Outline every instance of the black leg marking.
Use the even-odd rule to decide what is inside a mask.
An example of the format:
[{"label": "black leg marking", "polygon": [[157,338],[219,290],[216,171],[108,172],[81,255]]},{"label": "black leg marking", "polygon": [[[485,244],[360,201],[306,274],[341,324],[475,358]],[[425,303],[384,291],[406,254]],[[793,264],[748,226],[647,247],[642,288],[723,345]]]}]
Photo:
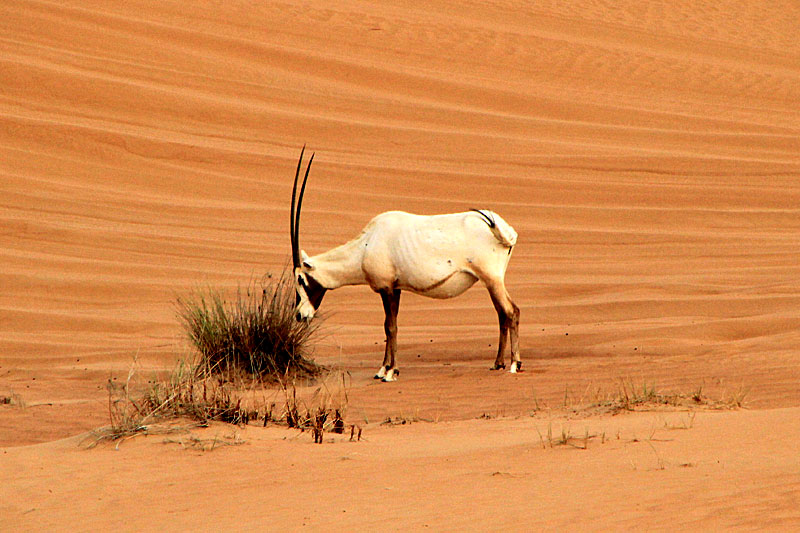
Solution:
[{"label": "black leg marking", "polygon": [[[401,291],[398,289],[380,291],[385,314],[384,326],[386,338],[385,354],[383,363],[383,367],[386,373],[390,373],[393,369],[395,374],[400,374],[395,368],[395,360],[397,345],[397,318]],[[376,378],[384,376],[376,376]]]}]

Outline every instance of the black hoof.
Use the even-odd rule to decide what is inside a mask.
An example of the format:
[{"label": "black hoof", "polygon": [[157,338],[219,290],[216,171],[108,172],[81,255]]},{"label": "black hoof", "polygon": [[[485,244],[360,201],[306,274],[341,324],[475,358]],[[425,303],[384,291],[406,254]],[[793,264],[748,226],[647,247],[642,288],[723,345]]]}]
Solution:
[{"label": "black hoof", "polygon": [[507,365],[503,364],[499,365],[495,364],[494,366],[489,369],[492,370],[496,370],[505,369]]}]

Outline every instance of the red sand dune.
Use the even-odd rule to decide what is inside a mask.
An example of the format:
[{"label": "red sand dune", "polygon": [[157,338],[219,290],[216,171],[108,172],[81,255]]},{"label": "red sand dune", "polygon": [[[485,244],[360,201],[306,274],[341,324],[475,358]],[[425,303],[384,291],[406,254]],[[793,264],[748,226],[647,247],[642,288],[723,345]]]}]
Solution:
[{"label": "red sand dune", "polygon": [[[356,3],[7,1],[0,6],[0,393],[21,398],[28,407],[0,406],[0,517],[14,528],[93,526],[280,528],[346,526],[506,529],[588,527],[622,528],[799,527],[800,475],[795,453],[800,405],[800,10],[796,2],[458,2],[360,2]],[[106,423],[104,382],[124,377],[136,356],[144,368],[167,369],[187,350],[175,318],[174,298],[200,285],[233,288],[267,272],[279,273],[289,259],[288,211],[294,165],[303,143],[317,153],[305,203],[301,245],[312,254],[350,239],[376,213],[393,208],[428,214],[484,207],[498,211],[521,235],[505,280],[522,313],[521,337],[526,374],[488,373],[496,343],[496,315],[482,287],[449,302],[404,295],[400,312],[400,382],[382,385],[369,379],[382,359],[381,300],[366,288],[346,288],[325,296],[326,335],[315,357],[352,372],[350,414],[373,421],[407,414],[441,421],[393,428],[367,427],[370,442],[313,447],[302,437],[284,443],[287,433],[246,429],[249,445],[198,456],[148,438],[123,444],[121,451],[76,449],[77,435]],[[585,422],[629,437],[585,450],[542,451],[530,412],[533,402],[551,405],[622,379],[719,397],[746,392],[747,411],[700,414],[696,426],[647,445],[631,436],[664,414],[639,414]],[[483,413],[509,417],[499,421],[472,420]]]}]

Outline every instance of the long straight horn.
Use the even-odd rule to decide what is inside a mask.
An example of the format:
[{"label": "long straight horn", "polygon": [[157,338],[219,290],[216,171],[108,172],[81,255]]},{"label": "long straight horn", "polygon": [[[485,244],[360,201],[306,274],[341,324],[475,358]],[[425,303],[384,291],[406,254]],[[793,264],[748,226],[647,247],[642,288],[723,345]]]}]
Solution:
[{"label": "long straight horn", "polygon": [[307,181],[311,165],[314,159],[315,153],[313,153],[308,163],[298,199],[297,200],[296,216],[294,224],[294,238],[296,250],[296,266],[300,266],[301,261],[300,258],[299,233],[301,210],[301,208]]},{"label": "long straight horn", "polygon": [[300,253],[297,238],[295,223],[296,220],[295,213],[297,186],[305,147],[305,144],[301,151],[296,172],[292,193],[290,219],[290,235],[292,250],[293,266],[296,268],[300,266]]}]

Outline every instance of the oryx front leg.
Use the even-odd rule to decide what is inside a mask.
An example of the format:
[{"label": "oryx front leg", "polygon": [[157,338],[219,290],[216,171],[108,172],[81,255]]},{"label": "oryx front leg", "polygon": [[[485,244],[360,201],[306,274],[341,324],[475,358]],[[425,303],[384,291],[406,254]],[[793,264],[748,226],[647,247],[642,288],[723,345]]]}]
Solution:
[{"label": "oryx front leg", "polygon": [[382,379],[383,382],[395,381],[398,372],[395,366],[395,359],[397,344],[397,318],[401,291],[398,288],[393,290],[381,290],[380,293],[382,299],[385,315],[384,327],[386,337],[385,354],[383,363],[377,374],[375,375],[375,379]]},{"label": "oryx front leg", "polygon": [[495,370],[505,368],[504,355],[508,339],[510,336],[512,361],[509,372],[516,373],[521,369],[521,361],[519,353],[519,328],[520,310],[510,298],[502,282],[494,282],[487,285],[492,301],[497,312],[500,332],[496,359],[492,369]]}]

